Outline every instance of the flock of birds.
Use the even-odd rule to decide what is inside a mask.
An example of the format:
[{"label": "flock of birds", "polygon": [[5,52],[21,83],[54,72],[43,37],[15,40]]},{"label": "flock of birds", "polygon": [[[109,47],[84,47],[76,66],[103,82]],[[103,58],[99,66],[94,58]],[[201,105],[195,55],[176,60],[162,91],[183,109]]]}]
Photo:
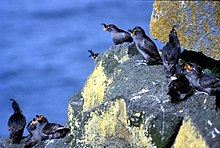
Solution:
[{"label": "flock of birds", "polygon": [[[140,54],[144,57],[143,61],[139,60],[139,64],[156,65],[163,64],[166,76],[166,77],[171,78],[175,78],[168,86],[168,90],[167,95],[169,95],[171,99],[171,102],[177,102],[175,101],[185,100],[193,94],[194,90],[202,91],[211,96],[216,96],[216,110],[220,110],[220,78],[209,73],[203,73],[201,67],[200,67],[194,63],[190,63],[182,60],[181,57],[181,48],[179,40],[177,35],[177,31],[176,26],[173,26],[169,34],[169,41],[165,45],[162,50],[162,55],[160,55],[156,45],[146,34],[144,30],[140,26],[136,26],[134,29],[126,31],[119,29],[116,25],[112,24],[108,24],[102,23],[104,31],[108,31],[111,33],[112,39],[115,45],[121,44],[125,42],[133,42],[132,36],[135,36],[135,43],[136,47]],[[91,50],[88,50],[92,59],[96,59],[99,53],[95,53]]]},{"label": "flock of birds", "polygon": [[[8,121],[8,128],[10,136],[10,138],[13,144],[22,144],[26,145],[23,147],[27,148],[32,147],[39,142],[42,141],[50,139],[56,139],[65,137],[66,135],[70,130],[70,129],[56,123],[50,123],[45,116],[41,115],[36,115],[36,118],[33,118],[27,125],[27,129],[29,133],[29,134],[26,139],[23,136],[24,129],[26,125],[26,119],[20,108],[18,103],[13,99],[11,99],[12,103],[12,107],[14,111],[14,112],[10,117]],[[39,126],[36,125],[39,123]]]},{"label": "flock of birds", "polygon": [[[126,42],[133,42],[132,36],[135,36],[135,44],[138,51],[143,56],[145,60],[140,62],[150,65],[154,65],[163,64],[166,75],[166,77],[171,77],[175,75],[176,79],[172,81],[168,86],[168,92],[167,94],[171,96],[171,102],[173,102],[187,99],[189,96],[193,95],[193,91],[194,89],[205,92],[209,95],[213,95],[216,96],[216,109],[220,109],[220,79],[212,74],[204,73],[200,67],[193,63],[187,63],[180,59],[181,53],[181,49],[179,40],[177,35],[177,31],[175,26],[172,28],[169,34],[169,40],[163,48],[162,51],[162,56],[160,56],[159,52],[155,43],[147,36],[142,28],[138,26],[128,32],[120,29],[112,24],[107,25],[103,23],[104,28],[103,30],[111,32],[113,42],[117,45]],[[24,143],[26,147],[31,147],[38,143],[39,141],[43,141],[49,139],[55,139],[65,137],[70,130],[70,129],[56,123],[50,123],[47,118],[42,115],[36,115],[36,118],[35,118],[27,124],[27,129],[30,134],[27,139]],[[22,143],[24,129],[26,125],[26,119],[21,110],[17,102],[13,99],[11,99],[14,112],[11,116],[8,121],[8,128],[12,142],[17,144]],[[89,50],[91,59],[96,59],[99,53],[93,53],[93,51]],[[36,125],[39,123],[39,126]]]}]

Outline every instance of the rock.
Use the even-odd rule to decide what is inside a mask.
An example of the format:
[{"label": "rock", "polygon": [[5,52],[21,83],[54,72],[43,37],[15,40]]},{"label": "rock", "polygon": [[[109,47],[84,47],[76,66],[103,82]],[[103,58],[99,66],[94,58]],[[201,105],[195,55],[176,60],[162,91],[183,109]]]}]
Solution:
[{"label": "rock", "polygon": [[68,123],[71,128],[71,135],[74,137],[71,143],[75,143],[76,147],[110,147],[171,147],[175,140],[178,145],[177,137],[179,136],[178,132],[182,127],[182,121],[188,120],[184,114],[192,112],[193,109],[197,113],[204,111],[211,111],[210,115],[215,116],[215,98],[204,94],[195,94],[185,101],[171,104],[169,96],[166,95],[170,79],[166,78],[162,65],[149,66],[145,65],[135,66],[135,60],[139,60],[143,58],[132,44],[124,43],[125,44],[113,46],[104,53],[99,55],[95,61],[96,66],[93,72],[89,77],[81,93],[77,94],[70,98],[68,106]]},{"label": "rock", "polygon": [[220,29],[220,20],[219,22],[220,14],[220,1],[175,1],[169,2],[159,1],[155,1],[153,7],[151,18],[150,27],[150,33],[152,37],[164,43],[168,41],[168,35],[173,25],[177,25],[178,31],[177,31],[181,46],[184,48],[195,51],[202,51],[206,56],[214,58],[218,60],[220,59],[220,37],[219,33]]},{"label": "rock", "polygon": [[183,125],[181,127],[175,142],[174,147],[205,147],[218,148],[220,145],[220,122],[219,117],[220,119],[220,113],[218,113],[211,111],[203,111],[199,112],[195,111],[194,112],[188,113],[185,116],[183,121]]},{"label": "rock", "polygon": [[[46,148],[44,147],[51,148],[67,148],[74,147],[75,145],[74,140],[73,142],[73,137],[71,136],[66,136],[66,137],[58,139],[54,139],[50,140],[42,141],[38,143],[33,147],[36,148]],[[23,143],[28,139],[26,138],[25,137],[23,141],[22,144],[11,144],[10,139],[8,138],[2,137],[4,138],[0,138],[0,148],[24,148],[25,145]]]}]

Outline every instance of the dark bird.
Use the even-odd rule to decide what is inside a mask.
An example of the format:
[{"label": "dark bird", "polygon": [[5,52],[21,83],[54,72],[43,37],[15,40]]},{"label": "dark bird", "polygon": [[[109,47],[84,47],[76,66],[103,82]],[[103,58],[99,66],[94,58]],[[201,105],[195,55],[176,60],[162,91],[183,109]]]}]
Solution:
[{"label": "dark bird", "polygon": [[104,26],[103,30],[106,31],[112,32],[111,33],[112,39],[115,44],[116,45],[121,44],[125,42],[133,42],[133,39],[129,33],[123,30],[119,29],[116,25],[112,24],[107,25],[104,23],[100,24]]},{"label": "dark bird", "polygon": [[171,81],[169,85],[168,86],[168,91],[167,96],[168,94],[171,98],[171,102],[174,102],[181,101],[185,100],[192,95],[193,95],[193,88],[190,84],[188,80],[185,76],[181,76],[179,77],[175,80]]},{"label": "dark bird", "polygon": [[169,35],[169,40],[163,48],[162,51],[162,55],[163,63],[166,75],[168,76],[166,77],[170,77],[173,76],[176,70],[176,64],[177,64],[181,54],[181,50],[179,41],[177,35],[177,34],[176,30],[175,25],[170,32]]},{"label": "dark bird", "polygon": [[193,88],[188,80],[185,75],[186,75],[185,70],[186,65],[185,62],[180,59],[176,67],[177,67],[176,70],[175,74],[177,79],[170,82],[170,84],[168,86],[168,91],[167,96],[168,94],[171,98],[171,102],[174,102],[181,101],[185,100],[192,95],[193,95]]},{"label": "dark bird", "polygon": [[99,54],[100,53],[94,53],[92,50],[88,50],[89,54],[90,53],[89,57],[91,57],[94,61],[96,59]]},{"label": "dark bird", "polygon": [[144,30],[141,27],[137,26],[132,30],[129,30],[130,33],[131,31],[131,36],[136,36],[135,43],[137,48],[139,52],[145,59],[147,64],[151,65],[152,64],[162,64],[162,60],[159,53],[157,48],[154,42],[146,35]]},{"label": "dark bird", "polygon": [[185,67],[186,71],[187,72],[186,77],[189,81],[193,87],[194,88],[200,91],[201,91],[208,93],[211,97],[211,95],[216,97],[216,110],[219,111],[220,111],[220,78],[217,77],[211,74],[205,73],[203,73],[201,68],[198,66],[194,64],[190,65],[186,65]]},{"label": "dark bird", "polygon": [[29,138],[26,142],[25,144],[25,148],[30,148],[37,144],[40,140],[41,142],[42,137],[40,136],[40,132],[38,128],[37,127],[37,122],[36,118],[32,118],[34,119],[28,123],[27,128],[28,132],[30,133],[30,137]]},{"label": "dark bird", "polygon": [[45,117],[42,115],[36,115],[37,119],[40,124],[39,131],[40,129],[40,135],[42,136],[43,140],[52,139],[56,139],[65,137],[66,135],[70,130],[70,129],[56,123],[49,123],[49,122],[46,117]]},{"label": "dark bird", "polygon": [[186,74],[186,69],[185,71],[186,67],[186,64],[187,66],[186,62],[181,59],[179,59],[179,61],[176,65],[176,69],[175,74],[176,78],[179,78],[181,76],[185,76]]},{"label": "dark bird", "polygon": [[202,91],[208,93],[210,95],[214,95],[219,94],[220,90],[220,78],[217,77],[211,74],[205,73],[203,73],[201,68],[198,66],[194,64],[192,65],[187,65],[185,66],[186,72],[186,77],[194,88],[200,91]]},{"label": "dark bird", "polygon": [[12,143],[17,144],[19,144],[23,137],[24,127],[25,129],[26,123],[26,119],[22,112],[22,111],[19,106],[19,105],[14,99],[10,99],[12,102],[12,107],[14,111],[14,112],[10,117],[8,121],[8,128],[10,136],[10,139],[12,139]]}]

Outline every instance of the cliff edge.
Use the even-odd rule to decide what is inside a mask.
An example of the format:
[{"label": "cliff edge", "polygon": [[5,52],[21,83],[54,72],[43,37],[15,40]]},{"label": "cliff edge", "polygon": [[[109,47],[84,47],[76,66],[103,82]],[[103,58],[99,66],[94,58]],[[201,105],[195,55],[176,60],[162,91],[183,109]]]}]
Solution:
[{"label": "cliff edge", "polygon": [[168,85],[171,80],[165,77],[163,66],[161,65],[150,66],[144,65],[135,66],[135,60],[139,60],[143,57],[138,54],[134,45],[125,43],[121,45],[113,46],[103,54],[99,55],[95,62],[96,66],[93,72],[89,77],[81,93],[75,95],[69,100],[68,111],[68,121],[71,128],[71,133],[76,147],[110,147],[114,146],[119,147],[178,147],[183,144],[201,147],[208,147],[214,144],[219,146],[220,136],[220,121],[218,121],[220,114],[215,112],[215,98],[202,94],[195,94],[188,99],[178,103],[171,103],[169,96],[166,95]]}]

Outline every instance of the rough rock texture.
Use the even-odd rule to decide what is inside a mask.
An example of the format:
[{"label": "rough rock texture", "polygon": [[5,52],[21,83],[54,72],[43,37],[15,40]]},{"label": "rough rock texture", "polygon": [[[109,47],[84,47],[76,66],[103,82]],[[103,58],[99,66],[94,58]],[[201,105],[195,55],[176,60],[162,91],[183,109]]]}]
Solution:
[{"label": "rough rock texture", "polygon": [[[137,54],[136,48],[130,44],[124,44],[113,46],[103,54],[99,55],[96,61],[96,66],[93,72],[89,77],[81,93],[75,95],[69,100],[68,113],[68,121],[71,128],[71,133],[73,137],[73,142],[76,147],[149,147],[171,147],[176,140],[174,147],[178,147],[182,139],[187,136],[184,131],[190,131],[194,130],[196,134],[195,141],[200,135],[200,142],[209,147],[212,139],[204,134],[211,131],[203,131],[207,127],[200,125],[203,120],[197,120],[197,114],[204,117],[204,123],[209,119],[214,124],[218,122],[215,118],[218,114],[214,111],[215,105],[215,98],[202,94],[195,94],[185,101],[177,103],[171,103],[169,98],[166,94],[168,85],[171,80],[166,78],[162,65],[149,66],[145,65],[135,66],[135,60],[139,59],[143,59],[141,55]],[[220,126],[216,126],[216,130],[220,130]],[[202,112],[209,112],[209,114],[202,114]],[[220,134],[215,134],[218,139]]]},{"label": "rough rock texture", "polygon": [[203,111],[199,112],[196,111],[189,113],[184,117],[183,124],[181,127],[175,142],[174,147],[204,147],[219,148],[220,144],[220,114],[212,111]]},{"label": "rough rock texture", "polygon": [[182,47],[188,49],[196,51],[201,51],[208,56],[216,59],[220,59],[220,2],[218,1],[171,1],[173,2],[165,1],[159,1],[155,0],[151,17],[150,28],[150,33],[152,37],[164,43],[168,41],[168,35],[173,25],[177,25],[178,31],[178,36]]},{"label": "rough rock texture", "polygon": [[[74,147],[75,145],[74,141],[72,139],[74,138],[71,136],[66,136],[65,138],[49,140],[44,141],[44,142],[42,141],[35,145],[34,147],[37,148],[46,148],[44,147],[51,148],[67,148]],[[9,138],[0,138],[0,148],[24,148],[24,144],[11,144],[11,142]],[[22,143],[26,143],[24,142],[28,139],[26,138],[24,138]]]}]

